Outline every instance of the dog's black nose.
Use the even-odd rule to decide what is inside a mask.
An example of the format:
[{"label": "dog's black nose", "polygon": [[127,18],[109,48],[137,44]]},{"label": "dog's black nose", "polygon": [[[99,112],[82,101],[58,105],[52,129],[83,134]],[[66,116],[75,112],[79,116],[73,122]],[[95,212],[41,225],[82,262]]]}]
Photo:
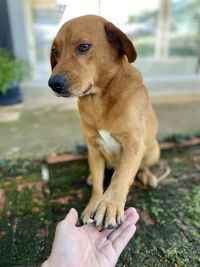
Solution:
[{"label": "dog's black nose", "polygon": [[48,82],[48,84],[52,89],[55,92],[59,94],[64,93],[62,94],[66,94],[67,92],[67,82],[64,76],[58,75],[51,77]]}]

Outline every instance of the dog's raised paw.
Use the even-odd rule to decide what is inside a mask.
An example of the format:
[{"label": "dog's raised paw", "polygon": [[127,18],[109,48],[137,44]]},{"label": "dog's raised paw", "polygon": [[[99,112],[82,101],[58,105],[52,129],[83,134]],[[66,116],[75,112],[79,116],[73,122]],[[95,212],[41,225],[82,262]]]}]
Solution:
[{"label": "dog's raised paw", "polygon": [[99,202],[98,206],[95,212],[96,212],[94,219],[96,226],[100,226],[104,228],[112,229],[122,224],[124,220],[124,203],[120,202],[122,201],[112,199],[112,197],[109,201],[105,196],[102,196],[102,198]]}]

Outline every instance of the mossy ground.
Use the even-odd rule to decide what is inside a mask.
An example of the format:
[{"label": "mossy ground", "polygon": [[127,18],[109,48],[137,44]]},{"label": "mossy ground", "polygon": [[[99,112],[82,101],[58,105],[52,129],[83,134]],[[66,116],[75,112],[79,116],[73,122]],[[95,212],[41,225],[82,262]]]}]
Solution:
[{"label": "mossy ground", "polygon": [[[137,225],[137,232],[121,256],[117,265],[119,267],[126,266],[143,267],[147,266],[152,267],[179,267],[195,267],[200,266],[200,146],[171,150],[162,153],[162,159],[159,165],[153,169],[158,175],[163,172],[166,165],[171,168],[171,174],[155,189],[145,188],[138,181],[133,185],[128,196],[127,205],[136,207],[140,215],[140,219]],[[49,255],[54,234],[56,223],[63,218],[70,207],[75,207],[80,214],[89,199],[90,189],[86,184],[86,178],[88,174],[88,166],[85,160],[49,165],[50,177],[49,183],[44,184],[41,179],[41,164],[25,161],[18,161],[14,163],[5,161],[0,182],[1,198],[6,200],[0,206],[0,266],[38,266]],[[12,166],[16,167],[11,173]],[[106,176],[111,176],[109,171]]]}]

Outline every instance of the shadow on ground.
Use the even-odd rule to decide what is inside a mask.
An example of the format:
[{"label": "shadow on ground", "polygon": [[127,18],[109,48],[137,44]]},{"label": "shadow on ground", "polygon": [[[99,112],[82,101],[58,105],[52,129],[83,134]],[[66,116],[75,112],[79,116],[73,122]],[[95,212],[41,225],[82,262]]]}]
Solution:
[{"label": "shadow on ground", "polygon": [[[75,207],[80,214],[89,199],[90,189],[86,184],[86,178],[88,174],[88,168],[86,160],[50,165],[50,181],[46,183],[41,182],[41,163],[36,161],[22,160],[1,162],[0,167],[1,176],[0,183],[0,225],[0,266],[38,266],[49,255],[54,234],[56,223],[63,218],[70,207]],[[162,182],[157,189],[144,188],[138,181],[133,185],[128,196],[127,206],[133,206],[138,209],[140,216],[137,228],[137,232],[121,256],[117,265],[118,267],[127,266],[141,267],[149,266],[176,267],[181,266],[195,267],[200,265],[200,173],[200,146],[187,148],[175,149],[163,152],[162,159],[159,164],[154,170],[158,175],[164,171],[165,166],[169,166],[172,174]]]}]

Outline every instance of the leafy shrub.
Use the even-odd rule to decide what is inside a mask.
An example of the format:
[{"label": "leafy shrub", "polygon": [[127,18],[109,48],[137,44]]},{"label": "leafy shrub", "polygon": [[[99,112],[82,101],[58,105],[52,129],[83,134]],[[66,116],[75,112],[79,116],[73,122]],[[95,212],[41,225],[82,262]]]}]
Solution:
[{"label": "leafy shrub", "polygon": [[15,59],[13,55],[7,50],[0,50],[0,92],[5,94],[10,84],[13,80],[17,81],[21,81],[22,80],[30,75],[30,68],[27,62],[17,59]]}]

